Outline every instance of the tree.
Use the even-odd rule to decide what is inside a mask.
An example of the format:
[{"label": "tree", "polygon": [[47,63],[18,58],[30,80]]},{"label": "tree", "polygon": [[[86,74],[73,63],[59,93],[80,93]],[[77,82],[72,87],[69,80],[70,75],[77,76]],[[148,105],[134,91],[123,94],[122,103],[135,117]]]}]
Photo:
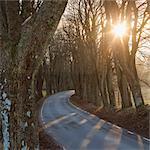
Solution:
[{"label": "tree", "polygon": [[[108,14],[109,16],[112,20],[112,25],[117,23],[120,19],[121,17],[121,22],[126,21],[128,26],[127,33],[128,34],[121,39],[117,38],[115,43],[114,41],[114,52],[117,62],[117,64],[119,64],[121,68],[120,68],[125,76],[133,96],[135,105],[137,107],[144,104],[144,101],[142,95],[138,77],[136,67],[135,61],[136,51],[137,53],[139,43],[141,38],[142,32],[146,24],[149,19],[148,10],[149,5],[146,1],[141,3],[134,1],[129,2],[123,1],[121,6],[120,9],[116,1],[111,1],[113,2],[105,2],[105,6],[106,12],[108,9]],[[130,49],[129,45],[132,45],[132,48]],[[130,37],[132,40],[131,44],[130,42]],[[125,84],[127,82],[123,82],[125,86]],[[110,9],[110,7],[113,8],[113,9]],[[130,69],[128,68],[130,65]],[[118,10],[122,9],[121,10],[121,11]],[[130,25],[133,24],[133,26]],[[142,6],[142,11],[141,9]],[[140,18],[139,16],[140,13]],[[124,94],[127,95],[129,94]]]},{"label": "tree", "polygon": [[[5,89],[9,95],[12,104],[11,107],[11,111],[9,120],[10,122],[10,137],[11,149],[20,149],[24,147],[34,149],[38,147],[37,118],[35,111],[36,105],[36,100],[34,86],[35,77],[37,73],[43,59],[44,53],[49,41],[49,37],[53,35],[56,29],[67,2],[66,0],[57,1],[53,0],[45,1],[44,2],[38,1],[27,1],[23,0],[21,4],[19,0],[13,1],[0,1],[1,21],[1,40],[2,66],[1,72],[5,73],[7,82],[7,88]],[[6,72],[2,72],[3,69]]]},{"label": "tree", "polygon": [[[117,107],[116,98],[117,92],[120,94],[122,107],[123,108],[131,107],[133,104],[137,107],[144,105],[144,101],[142,95],[138,77],[136,69],[135,57],[141,43],[140,41],[145,40],[146,36],[142,31],[146,30],[146,25],[148,21],[149,17],[148,9],[149,5],[147,1],[142,2],[132,1],[121,1],[120,3],[116,1],[104,1],[104,4],[102,1],[84,0],[81,1],[73,0],[68,9],[69,13],[65,17],[65,21],[63,29],[68,45],[70,52],[71,62],[70,66],[71,70],[72,81],[77,94],[82,98],[97,104],[103,104],[104,107],[109,107],[113,108]],[[121,37],[114,36],[113,28],[119,24],[126,22],[126,34]],[[131,96],[133,96],[134,102],[131,102]]]}]

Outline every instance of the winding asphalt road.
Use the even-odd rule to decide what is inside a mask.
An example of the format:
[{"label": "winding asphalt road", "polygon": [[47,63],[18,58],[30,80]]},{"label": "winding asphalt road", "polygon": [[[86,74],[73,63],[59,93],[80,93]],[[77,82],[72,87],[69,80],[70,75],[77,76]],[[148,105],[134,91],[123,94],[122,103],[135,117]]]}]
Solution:
[{"label": "winding asphalt road", "polygon": [[40,120],[42,124],[43,128],[47,134],[53,137],[59,144],[63,145],[64,149],[69,150],[150,150],[150,142],[149,140],[142,137],[131,132],[110,123],[98,118],[97,117],[93,115],[83,111],[72,105],[69,101],[69,97],[74,94],[74,93],[73,89],[72,91],[67,91],[58,93],[53,95],[49,97],[45,100],[41,109]]}]

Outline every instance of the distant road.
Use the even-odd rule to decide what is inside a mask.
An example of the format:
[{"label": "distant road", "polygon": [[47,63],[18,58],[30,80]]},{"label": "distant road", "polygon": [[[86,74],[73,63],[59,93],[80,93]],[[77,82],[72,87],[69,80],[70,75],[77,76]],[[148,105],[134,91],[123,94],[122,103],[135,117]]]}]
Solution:
[{"label": "distant road", "polygon": [[54,138],[59,144],[63,145],[66,150],[150,150],[149,144],[150,144],[149,140],[146,139],[127,130],[100,119],[93,115],[83,111],[73,106],[68,100],[70,96],[74,94],[74,93],[73,89],[72,91],[68,91],[60,92],[49,97],[44,101],[41,111],[40,118],[41,121],[44,129],[46,133]]}]

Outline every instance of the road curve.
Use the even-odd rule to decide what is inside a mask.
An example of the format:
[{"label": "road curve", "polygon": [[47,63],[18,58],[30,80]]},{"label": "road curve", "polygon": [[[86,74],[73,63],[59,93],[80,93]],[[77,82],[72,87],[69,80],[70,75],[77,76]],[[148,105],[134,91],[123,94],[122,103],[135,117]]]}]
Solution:
[{"label": "road curve", "polygon": [[149,150],[150,143],[149,140],[142,137],[131,132],[103,120],[98,118],[95,116],[79,109],[75,107],[68,101],[70,96],[74,94],[74,93],[73,89],[72,91],[68,91],[60,92],[51,96],[48,97],[44,102],[41,109],[40,118],[41,123],[44,130],[47,134],[51,136],[60,144],[67,150]]}]

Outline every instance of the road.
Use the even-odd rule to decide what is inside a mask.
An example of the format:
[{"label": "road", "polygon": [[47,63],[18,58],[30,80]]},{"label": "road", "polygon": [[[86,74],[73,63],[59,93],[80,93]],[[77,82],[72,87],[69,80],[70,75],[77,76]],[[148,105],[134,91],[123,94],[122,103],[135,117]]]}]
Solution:
[{"label": "road", "polygon": [[64,149],[69,150],[144,150],[150,150],[149,148],[149,144],[150,144],[149,140],[142,137],[131,132],[103,120],[98,118],[95,116],[79,109],[72,105],[69,101],[69,97],[74,94],[74,93],[73,89],[72,91],[68,91],[60,92],[49,97],[45,100],[41,109],[40,118],[43,128],[46,133],[54,138],[59,144],[63,145]]}]

